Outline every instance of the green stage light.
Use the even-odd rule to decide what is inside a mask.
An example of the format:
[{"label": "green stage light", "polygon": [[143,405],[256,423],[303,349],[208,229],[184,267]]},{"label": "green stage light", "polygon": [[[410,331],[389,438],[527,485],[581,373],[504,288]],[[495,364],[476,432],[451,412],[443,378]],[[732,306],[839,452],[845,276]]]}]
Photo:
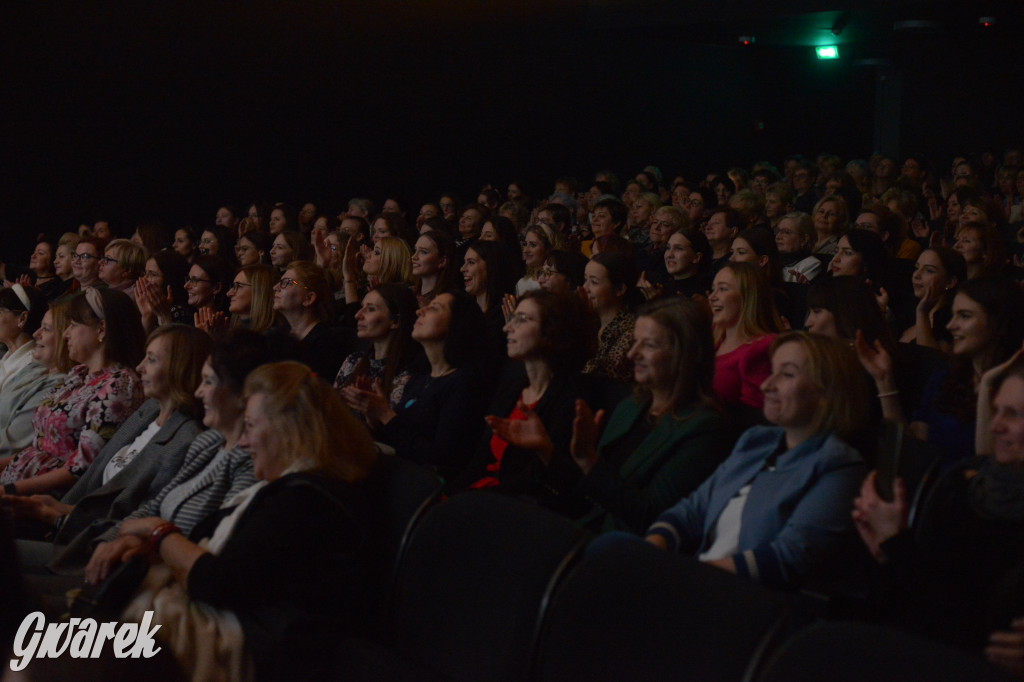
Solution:
[{"label": "green stage light", "polygon": [[839,55],[838,47],[834,45],[822,46],[816,48],[816,52],[818,59],[838,59]]}]

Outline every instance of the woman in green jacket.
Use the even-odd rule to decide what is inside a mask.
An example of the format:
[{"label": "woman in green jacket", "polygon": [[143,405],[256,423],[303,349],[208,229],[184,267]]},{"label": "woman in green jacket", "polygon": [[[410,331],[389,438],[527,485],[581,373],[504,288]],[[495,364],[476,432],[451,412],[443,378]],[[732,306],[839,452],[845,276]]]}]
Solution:
[{"label": "woman in green jacket", "polygon": [[[576,499],[580,521],[596,531],[620,530],[643,531],[659,514],[701,484],[728,455],[737,435],[713,400],[711,385],[714,363],[710,313],[706,306],[688,299],[674,298],[652,301],[639,312],[629,356],[634,365],[634,395],[622,401],[613,412],[602,436],[598,437],[604,411],[594,414],[584,401],[577,400],[570,455],[583,474],[571,489],[558,492]],[[513,425],[502,419],[489,418],[489,424],[500,435],[515,438],[522,447],[532,447],[542,459],[548,458],[552,443],[539,420],[530,419]]]}]

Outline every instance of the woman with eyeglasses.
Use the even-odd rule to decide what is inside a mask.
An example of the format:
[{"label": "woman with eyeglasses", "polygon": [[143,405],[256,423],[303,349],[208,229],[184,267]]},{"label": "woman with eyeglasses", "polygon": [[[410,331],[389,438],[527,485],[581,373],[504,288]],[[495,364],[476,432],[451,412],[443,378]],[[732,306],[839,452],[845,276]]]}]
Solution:
[{"label": "woman with eyeglasses", "polygon": [[277,324],[277,317],[273,307],[274,299],[274,287],[277,282],[275,269],[271,266],[257,264],[243,267],[236,275],[227,295],[229,302],[228,312],[231,316],[230,323],[231,328],[240,327],[262,332]]},{"label": "woman with eyeglasses", "polygon": [[106,246],[104,254],[99,260],[99,278],[110,288],[124,292],[134,299],[135,295],[134,291],[137,280],[144,274],[146,260],[145,251],[139,246],[126,239],[115,239]]},{"label": "woman with eyeglasses", "polygon": [[226,262],[218,256],[200,256],[196,258],[183,285],[188,296],[187,303],[195,312],[194,322],[196,326],[207,323],[207,319],[226,310],[226,293],[230,271]]},{"label": "woman with eyeglasses", "polygon": [[99,278],[99,263],[102,252],[102,242],[94,237],[84,237],[79,240],[72,258],[72,270],[79,289],[102,284]]},{"label": "woman with eyeglasses", "polygon": [[240,267],[257,264],[269,264],[269,246],[266,233],[256,231],[250,231],[240,235],[235,245],[234,252]]},{"label": "woman with eyeglasses", "polygon": [[273,310],[283,318],[291,335],[299,340],[303,355],[303,361],[327,382],[335,377],[346,356],[352,351],[353,340],[349,329],[334,324],[335,314],[332,293],[322,268],[309,261],[291,261],[286,267],[283,274],[273,288]]},{"label": "woman with eyeglasses", "polygon": [[556,250],[550,253],[545,261],[544,265],[537,274],[538,281],[542,289],[560,294],[576,292],[583,285],[585,268],[588,261],[581,253]]},{"label": "woman with eyeglasses", "polygon": [[[499,418],[507,427],[503,430],[484,434],[477,446],[472,462],[450,485],[451,490],[490,489],[505,493],[546,498],[548,489],[565,490],[580,477],[579,469],[569,454],[577,399],[583,397],[578,381],[578,374],[584,363],[597,349],[597,318],[576,294],[556,294],[542,290],[527,292],[520,301],[505,326],[507,357],[516,364],[513,371],[504,372],[488,409],[488,421],[494,429]],[[542,425],[552,444],[547,456],[538,456],[535,449],[518,441],[514,436],[518,428],[534,418]]]}]

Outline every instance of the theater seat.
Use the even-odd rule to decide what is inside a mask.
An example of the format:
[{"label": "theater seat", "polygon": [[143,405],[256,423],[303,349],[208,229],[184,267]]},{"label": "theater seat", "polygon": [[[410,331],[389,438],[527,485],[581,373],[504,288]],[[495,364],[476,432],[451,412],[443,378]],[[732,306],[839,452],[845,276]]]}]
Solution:
[{"label": "theater seat", "polygon": [[931,682],[984,682],[1009,679],[1001,671],[981,659],[899,630],[854,622],[833,622],[812,626],[791,639],[770,659],[761,673],[755,677],[756,682],[864,682],[906,682],[910,680],[927,680]]},{"label": "theater seat", "polygon": [[549,607],[537,645],[533,679],[546,682],[647,680],[739,680],[795,624],[789,598],[685,556],[660,551],[639,540],[604,545],[576,565],[556,592]]},{"label": "theater seat", "polygon": [[429,509],[413,531],[403,551],[397,573],[389,627],[382,646],[369,642],[346,642],[339,653],[337,672],[353,679],[445,679],[466,682],[520,680],[526,677],[531,649],[542,611],[556,584],[579,555],[590,536],[573,523],[531,503],[484,491],[475,491],[455,496]]}]

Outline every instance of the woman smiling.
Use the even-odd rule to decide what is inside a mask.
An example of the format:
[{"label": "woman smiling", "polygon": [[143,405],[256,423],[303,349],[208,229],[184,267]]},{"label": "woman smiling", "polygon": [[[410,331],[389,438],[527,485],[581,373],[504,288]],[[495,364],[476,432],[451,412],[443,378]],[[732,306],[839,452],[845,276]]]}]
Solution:
[{"label": "woman smiling", "polygon": [[696,491],[659,517],[647,531],[647,541],[660,548],[697,554],[699,560],[769,585],[794,587],[818,577],[834,582],[841,574],[835,563],[853,532],[849,509],[865,470],[863,459],[847,442],[866,424],[866,389],[861,371],[848,347],[840,341],[792,331],[772,343],[771,370],[761,387],[765,397],[763,415],[773,426],[751,428],[743,434],[730,455]]},{"label": "woman smiling", "polygon": [[15,454],[0,475],[5,494],[32,494],[67,489],[89,468],[98,453],[122,423],[142,403],[142,393],[137,374],[133,369],[143,354],[144,337],[139,314],[134,302],[121,292],[105,289],[88,288],[70,301],[70,325],[64,334],[70,358],[79,364],[68,375],[63,385],[53,390],[36,410],[33,421],[36,433],[33,445]]}]

